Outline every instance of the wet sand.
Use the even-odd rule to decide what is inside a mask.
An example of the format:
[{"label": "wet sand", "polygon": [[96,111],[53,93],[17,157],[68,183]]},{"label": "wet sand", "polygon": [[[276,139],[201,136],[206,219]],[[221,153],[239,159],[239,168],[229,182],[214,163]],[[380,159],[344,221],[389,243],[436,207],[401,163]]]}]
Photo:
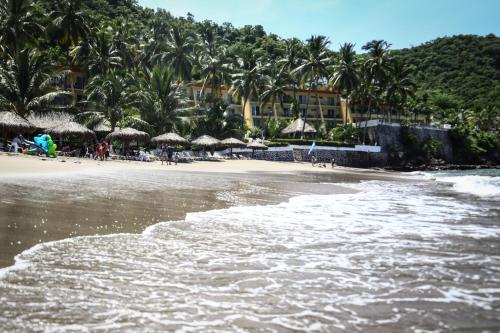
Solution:
[{"label": "wet sand", "polygon": [[334,184],[340,182],[356,182],[362,179],[393,178],[393,174],[346,168],[314,168],[308,163],[286,163],[248,160],[244,161],[201,162],[167,166],[157,162],[150,163],[114,161],[102,162],[80,159],[42,159],[37,157],[0,155],[0,267],[12,265],[14,256],[38,243],[84,235],[119,233],[140,233],[148,226],[162,221],[182,220],[188,212],[204,211],[232,206],[272,204],[282,202],[294,195],[344,193],[353,191]]}]

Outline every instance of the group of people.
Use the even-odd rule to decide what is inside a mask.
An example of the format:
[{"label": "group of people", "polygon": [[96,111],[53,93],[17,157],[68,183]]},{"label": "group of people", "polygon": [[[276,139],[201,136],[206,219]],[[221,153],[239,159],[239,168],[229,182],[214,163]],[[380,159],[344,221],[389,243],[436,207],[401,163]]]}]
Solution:
[{"label": "group of people", "polygon": [[174,162],[176,166],[178,162],[180,157],[178,152],[174,152],[174,148],[168,144],[164,144],[161,148],[161,158],[162,166],[165,161],[169,166],[173,162]]},{"label": "group of people", "polygon": [[[326,163],[318,163],[318,159],[316,155],[313,155],[311,158],[312,166],[315,167],[316,165],[316,163],[319,167],[323,167],[325,168],[327,167]],[[336,164],[336,162],[334,158],[332,158],[330,162],[331,166],[331,168],[334,168]]]}]

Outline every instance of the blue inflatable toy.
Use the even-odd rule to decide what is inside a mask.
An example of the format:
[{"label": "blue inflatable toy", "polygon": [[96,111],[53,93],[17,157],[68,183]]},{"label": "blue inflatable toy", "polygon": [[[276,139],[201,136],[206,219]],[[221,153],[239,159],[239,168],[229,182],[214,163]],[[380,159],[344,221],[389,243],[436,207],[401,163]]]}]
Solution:
[{"label": "blue inflatable toy", "polygon": [[53,142],[49,134],[45,134],[40,136],[34,137],[34,143],[36,147],[46,154],[47,157],[56,157],[56,151],[57,145]]}]

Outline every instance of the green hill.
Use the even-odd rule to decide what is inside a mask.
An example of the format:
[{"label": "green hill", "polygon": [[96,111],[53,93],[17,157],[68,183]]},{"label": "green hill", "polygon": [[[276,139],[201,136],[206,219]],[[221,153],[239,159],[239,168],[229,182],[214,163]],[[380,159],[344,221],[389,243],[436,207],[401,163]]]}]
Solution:
[{"label": "green hill", "polygon": [[415,67],[413,72],[414,79],[420,91],[431,91],[453,96],[461,108],[479,110],[486,108],[495,108],[500,109],[500,38],[492,34],[483,37],[474,35],[462,35],[440,38],[415,47],[395,51],[393,52]]}]

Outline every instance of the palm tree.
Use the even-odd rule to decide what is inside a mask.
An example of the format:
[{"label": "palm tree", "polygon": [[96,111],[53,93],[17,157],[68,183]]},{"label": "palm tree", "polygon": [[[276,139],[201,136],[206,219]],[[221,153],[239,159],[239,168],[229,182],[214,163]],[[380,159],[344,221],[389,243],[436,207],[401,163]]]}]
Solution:
[{"label": "palm tree", "polygon": [[[383,40],[374,40],[369,42],[362,47],[363,50],[367,50],[370,57],[366,61],[363,69],[366,73],[371,89],[379,101],[386,88],[390,63],[392,60],[388,51],[390,44]],[[370,99],[368,109],[370,109],[373,101],[374,100]]]},{"label": "palm tree", "polygon": [[334,72],[332,77],[329,82],[342,93],[346,96],[347,113],[350,109],[350,97],[353,91],[359,88],[360,80],[357,65],[356,54],[354,47],[355,45],[351,43],[344,43],[339,50],[338,63],[334,67]]},{"label": "palm tree", "polygon": [[201,92],[202,95],[207,85],[211,86],[213,96],[212,101],[215,104],[215,100],[221,96],[221,86],[231,81],[230,80],[231,68],[229,62],[229,57],[227,53],[227,49],[221,44],[219,39],[215,37],[215,35],[212,29],[206,29],[204,34],[202,37],[202,42],[199,59],[197,65],[200,76],[203,81]]},{"label": "palm tree", "polygon": [[111,37],[106,30],[100,30],[95,35],[91,44],[89,45],[83,43],[76,47],[72,52],[74,59],[85,67],[89,75],[92,76],[105,74],[111,70],[116,69],[121,67],[122,59],[118,50],[115,49],[111,41]]},{"label": "palm tree", "polygon": [[133,68],[136,66],[137,56],[137,48],[136,48],[139,44],[139,40],[134,36],[131,25],[130,23],[122,22],[117,25],[117,29],[114,32],[112,36],[112,49],[116,50],[118,55],[121,59],[121,68]]},{"label": "palm tree", "polygon": [[[320,80],[329,76],[328,66],[330,63],[330,56],[328,48],[329,42],[328,38],[324,36],[312,36],[307,41],[305,56],[301,65],[296,68],[292,73],[297,73],[302,77],[303,81],[307,83],[308,94],[306,111],[304,115],[304,120],[303,132],[305,128],[305,122],[307,119],[307,109],[309,105],[309,100],[313,89],[318,87],[320,83]],[[321,123],[321,128],[324,129],[324,118],[318,92],[316,97],[320,113]],[[303,138],[304,133],[302,133]]]},{"label": "palm tree", "polygon": [[173,70],[170,67],[155,65],[151,71],[147,69],[138,89],[137,95],[141,101],[141,115],[142,119],[151,124],[155,125],[158,133],[171,131],[177,126],[179,113],[175,112],[179,101],[179,84],[176,82]]},{"label": "palm tree", "polygon": [[[241,99],[243,100],[242,110],[244,115],[246,105],[252,96],[258,96],[260,88],[262,84],[261,66],[252,49],[246,48],[240,52],[240,56],[237,59],[237,63],[240,69],[238,72],[232,75],[232,84],[230,91],[234,97]],[[253,126],[252,118],[250,117],[245,119],[249,125]]]},{"label": "palm tree", "polygon": [[[409,97],[412,98],[415,96],[416,84],[410,79],[411,70],[403,61],[399,60],[394,60],[389,69],[389,76],[387,88],[387,99],[391,107],[391,114],[393,108],[397,107],[401,108],[406,102]],[[399,115],[401,110],[397,110]]]},{"label": "palm tree", "polygon": [[13,54],[22,49],[23,49],[27,42],[37,46],[39,37],[43,34],[44,30],[42,26],[38,24],[34,21],[34,14],[33,2],[30,0],[0,0],[0,51],[4,52],[8,51]]},{"label": "palm tree", "polygon": [[265,75],[263,78],[264,82],[261,93],[259,97],[260,102],[262,110],[269,103],[271,103],[273,110],[273,114],[276,122],[278,118],[276,107],[276,101],[279,101],[282,111],[283,109],[283,101],[286,95],[286,92],[289,87],[289,78],[286,72],[282,70],[278,70],[275,66],[271,66],[272,68],[269,75]]},{"label": "palm tree", "polygon": [[49,62],[37,49],[25,49],[17,52],[14,56],[8,54],[5,61],[0,67],[0,108],[9,110],[25,118],[32,113],[67,107],[69,103],[56,104],[57,99],[64,101],[63,99],[71,95],[65,91],[57,90],[53,85],[53,81],[62,78],[61,73],[57,73],[53,66]]},{"label": "palm tree", "polygon": [[70,87],[73,97],[73,103],[76,103],[76,94],[74,90],[74,78],[70,68],[71,64],[70,49],[78,44],[80,40],[84,43],[87,43],[87,39],[90,30],[87,24],[85,15],[81,10],[81,0],[59,0],[55,2],[55,9],[50,15],[52,20],[48,28],[48,33],[52,40],[56,40],[66,54],[66,65],[67,65]]},{"label": "palm tree", "polygon": [[85,41],[89,34],[90,30],[87,24],[87,20],[85,15],[81,8],[82,0],[60,0],[55,3],[56,10],[51,13],[50,15],[52,19],[48,29],[49,35],[58,42],[66,53],[67,61],[67,66],[69,66],[71,61],[70,54],[70,47],[77,45],[80,40]]},{"label": "palm tree", "polygon": [[152,62],[156,64],[162,64],[171,66],[178,80],[185,82],[191,79],[193,66],[193,62],[192,55],[194,42],[188,31],[182,28],[178,25],[174,25],[170,30],[167,38],[157,43],[157,47],[152,58]]},{"label": "palm tree", "polygon": [[285,46],[283,58],[278,62],[282,66],[281,70],[286,72],[291,84],[293,88],[293,92],[292,111],[298,113],[299,107],[297,101],[296,91],[299,85],[299,79],[297,74],[293,72],[295,69],[301,65],[301,61],[305,52],[303,43],[297,38],[293,38],[285,41]]},{"label": "palm tree", "polygon": [[135,108],[139,102],[137,96],[134,92],[136,89],[133,85],[138,81],[131,74],[125,73],[120,73],[114,70],[111,70],[107,72],[96,76],[90,81],[85,90],[89,104],[93,104],[96,111],[89,111],[80,113],[77,117],[81,121],[85,122],[88,126],[96,124],[104,120],[109,121],[113,132],[119,122],[128,123],[139,123],[138,119],[126,111]]}]

